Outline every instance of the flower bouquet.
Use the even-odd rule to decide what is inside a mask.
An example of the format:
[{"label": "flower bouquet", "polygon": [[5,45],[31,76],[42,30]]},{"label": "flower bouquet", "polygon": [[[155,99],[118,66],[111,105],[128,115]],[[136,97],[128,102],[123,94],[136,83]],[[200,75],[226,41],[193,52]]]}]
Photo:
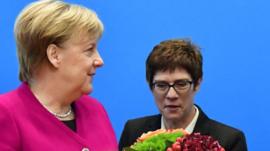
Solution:
[{"label": "flower bouquet", "polygon": [[139,137],[135,143],[129,147],[125,148],[124,147],[124,151],[225,151],[225,149],[219,144],[217,140],[216,140],[210,136],[204,135],[199,134],[201,133],[196,133],[188,134],[185,130],[181,129],[175,129],[171,130],[159,129],[160,130],[153,131],[147,132],[149,133],[145,133],[140,137]]}]

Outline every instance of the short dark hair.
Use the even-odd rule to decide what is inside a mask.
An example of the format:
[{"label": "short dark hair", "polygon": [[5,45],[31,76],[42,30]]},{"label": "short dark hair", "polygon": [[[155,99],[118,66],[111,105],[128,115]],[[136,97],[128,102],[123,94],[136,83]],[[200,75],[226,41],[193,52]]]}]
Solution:
[{"label": "short dark hair", "polygon": [[196,87],[199,83],[199,80],[202,78],[203,74],[202,67],[203,63],[203,59],[200,50],[200,48],[193,44],[190,40],[186,39],[177,39],[173,40],[169,40],[163,41],[156,45],[150,53],[146,61],[146,78],[149,85],[152,90],[153,76],[159,71],[173,71],[178,68],[186,70],[190,75]]}]

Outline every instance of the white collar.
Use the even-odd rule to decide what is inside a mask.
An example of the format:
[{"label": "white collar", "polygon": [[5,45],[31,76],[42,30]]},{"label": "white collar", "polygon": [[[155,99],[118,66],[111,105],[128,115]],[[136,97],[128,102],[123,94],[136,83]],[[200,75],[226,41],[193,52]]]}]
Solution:
[{"label": "white collar", "polygon": [[[194,129],[196,123],[199,115],[199,111],[197,107],[194,105],[195,110],[195,114],[192,120],[185,129],[188,133],[192,133]],[[165,117],[161,116],[161,129],[166,129],[165,126],[164,122],[164,118]]]}]

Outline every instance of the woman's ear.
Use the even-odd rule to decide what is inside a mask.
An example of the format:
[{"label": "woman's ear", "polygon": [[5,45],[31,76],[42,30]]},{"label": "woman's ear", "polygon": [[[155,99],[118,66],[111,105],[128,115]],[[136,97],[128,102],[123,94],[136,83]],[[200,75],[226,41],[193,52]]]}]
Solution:
[{"label": "woman's ear", "polygon": [[201,81],[202,83],[202,78],[198,79],[196,86],[194,89],[196,91],[198,91],[200,89]]},{"label": "woman's ear", "polygon": [[60,59],[59,51],[60,51],[59,47],[58,47],[54,44],[50,44],[47,48],[47,56],[49,61],[53,67],[58,68],[60,64],[61,60]]}]

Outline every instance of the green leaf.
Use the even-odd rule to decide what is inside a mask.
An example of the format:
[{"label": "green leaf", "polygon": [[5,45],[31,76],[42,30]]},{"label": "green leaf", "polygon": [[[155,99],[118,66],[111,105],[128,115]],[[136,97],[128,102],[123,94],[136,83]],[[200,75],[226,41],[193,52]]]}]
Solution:
[{"label": "green leaf", "polygon": [[164,151],[174,143],[178,137],[181,137],[185,135],[181,132],[177,132],[173,133],[163,133],[156,135],[153,136],[147,139],[142,142],[137,142],[129,148],[134,149],[132,150],[124,150],[127,151]]}]

